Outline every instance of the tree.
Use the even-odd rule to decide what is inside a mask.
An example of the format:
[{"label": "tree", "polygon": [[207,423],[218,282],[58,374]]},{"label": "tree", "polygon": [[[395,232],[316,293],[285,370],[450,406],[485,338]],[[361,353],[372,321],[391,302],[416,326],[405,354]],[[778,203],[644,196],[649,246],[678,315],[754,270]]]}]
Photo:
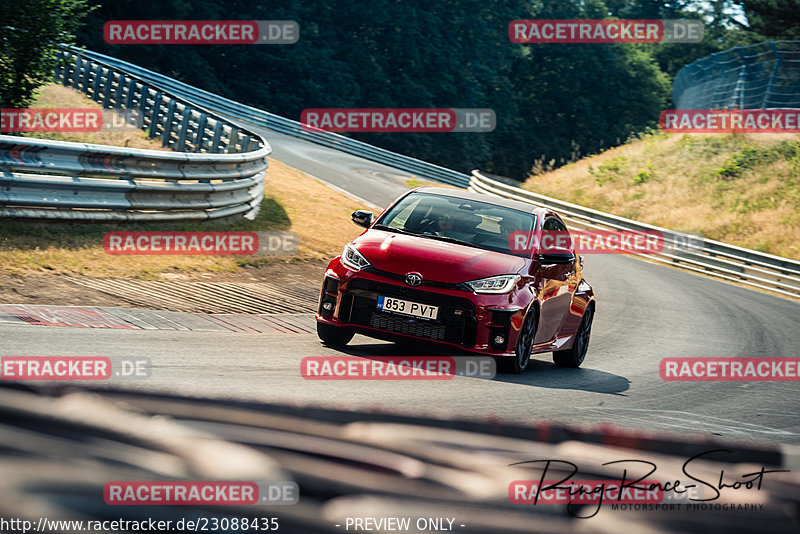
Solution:
[{"label": "tree", "polygon": [[34,90],[52,78],[53,71],[57,63],[59,43],[73,43],[74,34],[81,24],[81,20],[88,11],[87,0],[1,0],[0,5],[0,107],[10,107],[19,108],[27,106],[31,101]]},{"label": "tree", "polygon": [[[562,44],[530,45],[510,42],[507,24],[518,18],[677,18],[690,0],[388,0],[328,0],[322,3],[297,0],[272,0],[268,3],[243,0],[166,0],[146,4],[140,0],[104,1],[79,33],[79,41],[92,50],[118,57],[221,95],[296,120],[305,108],[488,108],[495,111],[497,123],[492,133],[353,133],[351,137],[410,156],[466,172],[474,168],[517,178],[524,177],[538,158],[562,163],[579,154],[591,153],[618,143],[656,123],[670,96],[670,81],[653,57],[654,44]],[[195,19],[296,20],[300,27],[300,41],[290,46],[210,45],[112,45],[103,40],[102,27],[106,20],[162,20]]]},{"label": "tree", "polygon": [[742,0],[738,2],[743,9],[748,21],[748,29],[760,36],[760,40],[777,39],[796,40],[800,39],[800,0]]}]

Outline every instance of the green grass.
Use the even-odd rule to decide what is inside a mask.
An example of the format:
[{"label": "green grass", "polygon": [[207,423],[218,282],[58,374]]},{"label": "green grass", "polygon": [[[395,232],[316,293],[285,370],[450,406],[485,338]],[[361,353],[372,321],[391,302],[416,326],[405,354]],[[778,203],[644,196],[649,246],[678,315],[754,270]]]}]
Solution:
[{"label": "green grass", "polygon": [[737,178],[747,171],[760,166],[765,166],[781,159],[792,162],[796,160],[800,161],[800,142],[791,143],[784,141],[777,145],[765,147],[751,144],[747,144],[726,159],[723,165],[715,171],[715,177],[728,180]]},{"label": "green grass", "polygon": [[602,186],[620,177],[625,170],[628,162],[624,156],[619,156],[610,159],[599,165],[596,169],[590,164],[588,170],[589,174],[593,175],[598,185]]}]

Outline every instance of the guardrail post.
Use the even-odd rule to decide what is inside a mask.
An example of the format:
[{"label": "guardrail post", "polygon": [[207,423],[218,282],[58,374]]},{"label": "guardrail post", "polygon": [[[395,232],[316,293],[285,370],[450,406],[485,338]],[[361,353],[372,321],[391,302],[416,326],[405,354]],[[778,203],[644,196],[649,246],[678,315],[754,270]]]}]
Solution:
[{"label": "guardrail post", "polygon": [[89,79],[91,72],[91,62],[87,60],[87,61],[83,66],[84,71],[83,76],[82,90],[85,94],[89,95]]},{"label": "guardrail post", "polygon": [[64,85],[68,84],[67,83],[67,73],[70,66],[68,65],[67,60],[68,53],[62,50],[59,54],[58,65],[61,67],[56,70],[55,77],[55,82],[60,82]]},{"label": "guardrail post", "polygon": [[73,89],[78,90],[80,77],[80,72],[83,60],[81,56],[78,56],[74,64],[73,71],[73,80],[72,85]]},{"label": "guardrail post", "polygon": [[239,130],[240,129],[233,127],[229,136],[229,141],[226,150],[227,153],[233,153],[237,151],[236,146],[239,141]]},{"label": "guardrail post", "polygon": [[133,79],[131,79],[128,84],[127,91],[126,99],[126,103],[125,107],[132,110],[133,103],[136,87],[136,81]]},{"label": "guardrail post", "polygon": [[148,138],[152,139],[156,136],[158,124],[158,119],[160,114],[161,108],[162,94],[159,90],[155,95],[149,127]]},{"label": "guardrail post", "polygon": [[109,70],[106,75],[104,81],[103,104],[102,104],[104,108],[109,108],[110,97],[112,84],[114,79],[115,73]]},{"label": "guardrail post", "polygon": [[126,78],[124,74],[120,73],[117,82],[117,87],[114,99],[115,108],[122,108],[122,96],[125,84]]},{"label": "guardrail post", "polygon": [[91,96],[93,100],[99,103],[100,102],[99,93],[100,82],[102,70],[102,66],[98,64],[94,64],[93,68],[94,72],[94,76],[92,92]]},{"label": "guardrail post", "polygon": [[241,137],[240,146],[241,146],[240,151],[245,153],[248,149],[250,143],[251,137],[248,135],[244,135],[246,136]]},{"label": "guardrail post", "polygon": [[181,152],[185,150],[186,139],[187,129],[191,116],[191,110],[188,105],[185,105],[183,110],[181,123],[176,144],[175,150]]},{"label": "guardrail post", "polygon": [[198,125],[194,141],[195,146],[194,151],[197,152],[201,152],[203,141],[205,137],[205,130],[208,117],[206,113],[201,113],[198,121]]},{"label": "guardrail post", "polygon": [[175,117],[175,111],[177,103],[174,98],[170,98],[170,101],[168,105],[167,115],[164,124],[162,139],[162,147],[166,147],[169,145],[171,138],[171,134],[173,129]]},{"label": "guardrail post", "polygon": [[143,85],[141,89],[140,95],[140,99],[138,103],[138,106],[142,115],[143,119],[146,119],[147,117],[146,111],[150,88],[144,85]]},{"label": "guardrail post", "polygon": [[214,131],[212,140],[209,148],[209,152],[214,153],[219,152],[219,146],[221,138],[223,127],[221,120],[216,120],[216,123],[214,127]]}]

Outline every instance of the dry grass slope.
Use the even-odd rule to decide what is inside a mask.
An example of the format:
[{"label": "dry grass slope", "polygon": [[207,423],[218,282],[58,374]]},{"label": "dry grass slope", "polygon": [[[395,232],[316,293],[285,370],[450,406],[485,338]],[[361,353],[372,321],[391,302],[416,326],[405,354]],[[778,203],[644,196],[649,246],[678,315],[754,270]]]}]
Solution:
[{"label": "dry grass slope", "polygon": [[556,170],[532,176],[522,185],[525,189],[636,220],[680,231],[701,233],[705,237],[789,258],[800,259],[800,134],[748,134],[684,135],[659,133],[581,160]]}]

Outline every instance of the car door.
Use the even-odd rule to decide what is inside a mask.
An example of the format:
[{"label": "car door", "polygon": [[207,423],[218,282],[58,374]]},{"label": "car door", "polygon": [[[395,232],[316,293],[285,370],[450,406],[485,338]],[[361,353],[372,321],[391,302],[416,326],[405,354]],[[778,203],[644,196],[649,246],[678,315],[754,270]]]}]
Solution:
[{"label": "car door", "polygon": [[[541,301],[541,310],[539,324],[535,338],[535,343],[544,343],[552,340],[565,320],[567,316],[575,288],[577,258],[571,240],[567,238],[567,248],[560,250],[540,246],[540,252],[537,259],[538,263],[539,292]],[[565,225],[556,217],[551,215],[546,218],[543,224],[540,243],[546,243],[545,233],[550,232],[554,235],[568,235],[568,231]]]}]

